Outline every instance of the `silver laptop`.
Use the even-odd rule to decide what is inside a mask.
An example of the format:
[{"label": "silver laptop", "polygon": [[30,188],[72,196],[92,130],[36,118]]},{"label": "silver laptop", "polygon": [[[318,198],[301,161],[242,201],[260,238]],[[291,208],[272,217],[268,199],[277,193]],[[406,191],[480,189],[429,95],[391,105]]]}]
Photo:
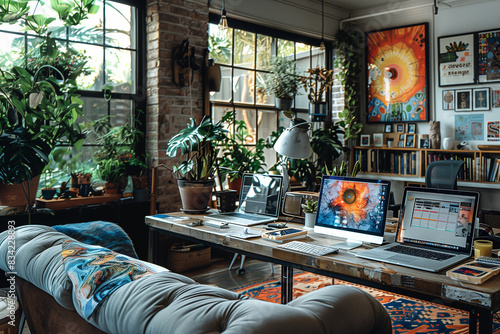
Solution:
[{"label": "silver laptop", "polygon": [[404,191],[402,206],[395,243],[386,245],[357,253],[356,256],[363,258],[434,272],[442,270],[466,259],[471,256],[475,221],[479,204],[479,192],[429,188],[407,187]]},{"label": "silver laptop", "polygon": [[242,178],[242,185],[240,193],[238,209],[234,212],[211,214],[204,217],[210,219],[247,226],[260,224],[274,221],[278,219],[279,215],[282,196],[282,187],[283,179],[281,175],[269,175],[245,173]]}]

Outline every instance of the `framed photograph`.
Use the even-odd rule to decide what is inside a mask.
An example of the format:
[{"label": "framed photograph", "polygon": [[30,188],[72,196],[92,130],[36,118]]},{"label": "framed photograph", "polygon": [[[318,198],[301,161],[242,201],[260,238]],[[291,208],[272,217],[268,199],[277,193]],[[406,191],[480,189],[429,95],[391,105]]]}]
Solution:
[{"label": "framed photograph", "polygon": [[404,140],[402,141],[398,141],[398,147],[404,147],[405,145],[405,141]]},{"label": "framed photograph", "polygon": [[430,143],[428,138],[424,138],[420,139],[420,148],[422,148],[426,149],[430,148]]},{"label": "framed photograph", "polygon": [[478,111],[490,110],[490,90],[487,86],[486,88],[481,88],[473,89],[473,110]]},{"label": "framed photograph", "polygon": [[415,134],[416,130],[416,123],[408,123],[407,133],[411,134]]},{"label": "framed photograph", "polygon": [[500,82],[500,71],[498,70],[500,67],[500,30],[493,30],[491,31],[480,32],[477,34],[478,56],[478,83],[495,82]]},{"label": "framed photograph", "polygon": [[492,108],[500,108],[500,90],[493,90],[492,93]]},{"label": "framed photograph", "polygon": [[470,33],[468,34],[439,37],[438,40],[439,86],[448,86],[457,85],[474,84],[476,79],[475,70],[475,64],[474,59],[476,52],[475,33]]},{"label": "framed photograph", "polygon": [[381,133],[374,133],[373,136],[373,145],[376,146],[383,146],[383,134]]},{"label": "framed photograph", "polygon": [[406,134],[405,137],[405,147],[415,147],[415,135],[413,134]]},{"label": "framed photograph", "polygon": [[428,34],[428,23],[423,23],[412,25],[368,32],[365,34],[366,48],[366,69],[368,86],[367,87],[367,107],[368,111],[367,123],[395,123],[403,121],[418,122],[428,122],[429,96],[428,90],[429,86],[428,82],[429,72],[427,40],[432,40]]},{"label": "framed photograph", "polygon": [[399,141],[400,141],[404,142],[405,140],[405,134],[403,133],[404,134],[400,134],[399,137]]},{"label": "framed photograph", "polygon": [[384,131],[386,133],[391,133],[392,131],[392,124],[385,124]]},{"label": "framed photograph", "polygon": [[405,130],[404,123],[399,123],[397,124],[396,125],[397,133],[404,133],[404,128]]},{"label": "framed photograph", "polygon": [[471,101],[472,94],[472,90],[470,89],[464,89],[462,90],[456,90],[456,99],[455,111],[471,111],[472,109],[472,99]]},{"label": "framed photograph", "polygon": [[453,90],[443,90],[443,99],[442,97],[443,103],[443,110],[454,110],[455,108],[455,91]]},{"label": "framed photograph", "polygon": [[360,146],[370,146],[370,135],[361,135],[360,138]]}]

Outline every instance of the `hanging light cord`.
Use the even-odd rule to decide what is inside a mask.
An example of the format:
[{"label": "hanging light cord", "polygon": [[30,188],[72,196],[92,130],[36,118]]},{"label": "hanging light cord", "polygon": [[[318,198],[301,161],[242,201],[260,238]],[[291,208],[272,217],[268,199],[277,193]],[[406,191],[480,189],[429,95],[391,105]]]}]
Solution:
[{"label": "hanging light cord", "polygon": [[321,28],[322,34],[320,46],[320,49],[323,50],[325,49],[324,36],[324,0],[321,1],[322,8],[321,12],[322,26]]}]

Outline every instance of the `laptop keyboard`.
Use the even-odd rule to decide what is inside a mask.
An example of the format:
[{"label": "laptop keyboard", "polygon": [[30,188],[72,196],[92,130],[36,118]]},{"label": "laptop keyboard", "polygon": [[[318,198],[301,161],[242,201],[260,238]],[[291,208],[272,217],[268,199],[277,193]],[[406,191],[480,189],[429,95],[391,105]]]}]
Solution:
[{"label": "laptop keyboard", "polygon": [[386,249],[389,251],[410,255],[441,261],[446,260],[452,257],[454,256],[449,254],[438,252],[432,251],[424,249],[420,249],[411,247],[406,247],[401,245],[397,245]]},{"label": "laptop keyboard", "polygon": [[233,212],[224,215],[227,217],[241,218],[254,221],[259,221],[268,219],[269,217],[254,215],[256,214],[249,214],[238,212]]},{"label": "laptop keyboard", "polygon": [[314,255],[321,256],[332,253],[338,253],[338,248],[334,248],[323,246],[308,243],[297,241],[293,241],[283,244],[277,247],[283,249],[291,250],[304,253]]}]

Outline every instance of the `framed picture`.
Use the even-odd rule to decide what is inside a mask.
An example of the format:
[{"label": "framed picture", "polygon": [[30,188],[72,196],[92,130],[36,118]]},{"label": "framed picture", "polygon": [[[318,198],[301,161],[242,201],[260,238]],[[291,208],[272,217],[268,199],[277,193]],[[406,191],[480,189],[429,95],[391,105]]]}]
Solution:
[{"label": "framed picture", "polygon": [[492,108],[500,108],[500,90],[493,90],[492,93]]},{"label": "framed picture", "polygon": [[381,133],[374,133],[373,136],[373,145],[376,146],[383,146],[383,134]]},{"label": "framed picture", "polygon": [[493,30],[491,31],[479,32],[477,36],[478,52],[478,83],[495,82],[500,81],[500,71],[498,70],[500,67],[500,30]]},{"label": "framed picture", "polygon": [[403,139],[402,141],[398,141],[398,147],[404,147],[405,146],[405,142]]},{"label": "framed picture", "polygon": [[396,125],[397,133],[404,133],[404,123],[399,123],[397,124]]},{"label": "framed picture", "polygon": [[471,111],[472,109],[472,103],[471,99],[472,91],[471,89],[465,89],[461,90],[456,90],[456,99],[455,111]]},{"label": "framed picture", "polygon": [[473,89],[473,110],[482,111],[486,110],[490,110],[490,90],[487,86],[487,88],[481,88]]},{"label": "framed picture", "polygon": [[408,126],[407,133],[411,134],[415,134],[416,130],[416,123],[408,123]]},{"label": "framed picture", "polygon": [[428,50],[427,41],[431,40],[428,34],[428,23],[419,24],[369,32],[365,34],[366,45],[367,75],[367,107],[368,111],[367,123],[397,123],[403,120],[413,122],[429,122],[428,115],[428,86],[429,69],[428,60]]},{"label": "framed picture", "polygon": [[400,134],[399,137],[399,141],[400,141],[404,142],[405,140],[405,134],[403,133],[404,134]]},{"label": "framed picture", "polygon": [[405,147],[415,147],[415,135],[413,134],[406,134],[405,139]]},{"label": "framed picture", "polygon": [[392,131],[392,124],[385,124],[384,131],[386,133],[391,133]]},{"label": "framed picture", "polygon": [[360,146],[370,146],[370,135],[361,135],[360,138]]},{"label": "framed picture", "polygon": [[420,139],[420,148],[422,148],[426,149],[430,148],[430,146],[429,139],[425,138],[421,138],[423,139]]},{"label": "framed picture", "polygon": [[463,85],[468,84],[474,84],[476,79],[475,72],[475,64],[474,59],[476,52],[475,34],[471,33],[469,34],[439,37],[438,40],[439,86]]},{"label": "framed picture", "polygon": [[453,90],[443,90],[443,99],[442,97],[443,103],[443,110],[454,110],[455,108],[455,91]]}]

